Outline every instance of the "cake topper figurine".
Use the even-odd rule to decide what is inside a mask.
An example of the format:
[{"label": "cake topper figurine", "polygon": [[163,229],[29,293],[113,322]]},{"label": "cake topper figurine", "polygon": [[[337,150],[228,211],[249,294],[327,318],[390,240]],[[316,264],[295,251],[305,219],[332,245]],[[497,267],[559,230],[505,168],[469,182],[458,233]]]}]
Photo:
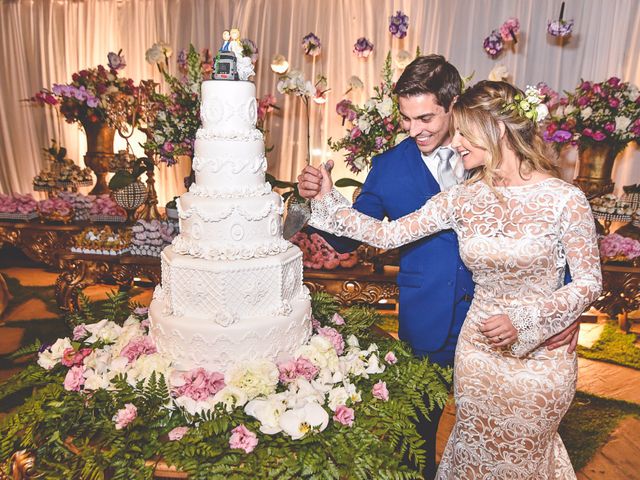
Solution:
[{"label": "cake topper figurine", "polygon": [[214,67],[213,79],[220,80],[247,80],[255,74],[254,68],[250,58],[243,55],[243,48],[239,29],[233,28],[223,32],[223,42],[215,58]]}]

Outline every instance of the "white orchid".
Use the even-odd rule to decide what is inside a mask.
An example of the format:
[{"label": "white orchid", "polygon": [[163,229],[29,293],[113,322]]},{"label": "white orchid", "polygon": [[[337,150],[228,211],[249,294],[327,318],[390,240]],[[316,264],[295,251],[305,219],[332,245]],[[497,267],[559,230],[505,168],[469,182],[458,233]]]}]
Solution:
[{"label": "white orchid", "polygon": [[271,395],[265,398],[263,397],[252,400],[247,403],[244,408],[245,413],[257,419],[260,423],[260,432],[271,435],[279,433],[282,429],[279,422],[281,416],[287,407],[287,394],[280,393]]},{"label": "white orchid", "polygon": [[86,330],[92,334],[84,342],[91,344],[97,341],[102,341],[106,343],[114,343],[119,337],[122,331],[122,328],[114,322],[104,319],[96,323],[86,325]]},{"label": "white orchid", "polygon": [[327,427],[329,419],[329,415],[323,407],[317,403],[306,403],[302,408],[288,410],[281,414],[279,421],[280,426],[283,432],[288,435],[294,440],[300,439],[312,431],[322,431]]}]

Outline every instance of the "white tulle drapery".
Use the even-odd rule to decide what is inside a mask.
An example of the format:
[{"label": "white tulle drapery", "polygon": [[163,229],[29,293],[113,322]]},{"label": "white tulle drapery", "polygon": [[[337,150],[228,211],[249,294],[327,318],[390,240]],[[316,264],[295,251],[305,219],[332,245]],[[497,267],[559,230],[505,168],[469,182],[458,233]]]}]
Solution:
[{"label": "white tulle drapery", "polygon": [[[513,82],[520,86],[544,81],[557,90],[571,90],[581,78],[600,81],[614,75],[640,85],[640,11],[637,0],[566,0],[565,17],[575,19],[574,36],[562,47],[546,33],[547,20],[558,17],[560,0],[137,0],[2,0],[0,15],[0,50],[4,67],[0,72],[0,192],[31,192],[31,179],[44,165],[41,150],[53,137],[68,148],[70,157],[81,163],[86,148],[84,134],[74,125],[59,123],[52,109],[32,108],[22,101],[44,86],[70,81],[72,72],[106,62],[106,53],[122,49],[128,64],[122,74],[136,80],[152,78],[161,83],[159,72],[144,61],[145,51],[158,40],[170,44],[175,52],[190,45],[216,50],[220,45],[222,31],[236,25],[245,37],[254,40],[261,51],[255,78],[258,94],[275,93],[281,110],[271,117],[267,144],[276,146],[269,156],[269,171],[281,179],[293,179],[306,161],[306,130],[302,101],[276,93],[277,76],[270,70],[269,64],[276,52],[286,56],[292,68],[302,70],[310,80],[320,73],[326,75],[330,89],[327,104],[311,106],[311,147],[313,164],[330,157],[338,160],[337,176],[351,175],[340,161],[340,155],[329,150],[326,139],[340,137],[345,131],[334,108],[347,90],[349,76],[356,75],[366,83],[363,90],[350,92],[347,97],[358,103],[366,99],[380,80],[381,67],[388,50],[395,55],[400,51],[444,54],[465,76],[473,73],[473,82],[487,77],[492,68],[501,62],[508,68]],[[482,50],[482,40],[511,16],[519,17],[522,32],[518,44],[494,61]],[[190,168],[186,160],[176,168],[159,167],[157,186],[162,202],[183,191],[182,180]],[[616,163],[613,175],[618,188],[640,180],[640,154],[635,146],[630,146]],[[399,41],[388,33],[388,17],[400,9],[410,17],[407,37]],[[303,54],[300,39],[312,31],[322,42],[322,54],[314,59]],[[375,45],[373,53],[367,60],[356,58],[351,50],[357,38],[365,36]],[[562,160],[566,178],[572,178],[575,153]],[[142,137],[136,135],[130,140],[136,148]],[[123,148],[124,141],[119,139],[115,148]],[[175,70],[175,55],[170,66]]]}]

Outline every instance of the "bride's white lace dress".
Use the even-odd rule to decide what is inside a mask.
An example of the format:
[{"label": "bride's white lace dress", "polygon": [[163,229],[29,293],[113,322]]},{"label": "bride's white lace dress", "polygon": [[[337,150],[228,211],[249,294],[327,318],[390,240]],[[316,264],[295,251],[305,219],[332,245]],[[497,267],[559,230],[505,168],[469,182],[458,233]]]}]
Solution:
[{"label": "bride's white lace dress", "polygon": [[[418,211],[392,222],[378,221],[353,210],[336,190],[313,203],[310,224],[332,233],[357,239],[382,248],[397,247],[443,229],[452,229],[458,234],[461,257],[472,273],[476,285],[474,298],[459,337],[455,359],[454,386],[456,421],[438,469],[437,479],[572,479],[576,477],[557,429],[574,396],[577,376],[576,355],[567,353],[566,347],[550,351],[540,344],[572,323],[601,292],[601,274],[594,222],[589,205],[581,191],[555,177],[530,185],[495,188],[502,200],[483,182],[457,186],[433,197]],[[518,341],[509,348],[495,348],[479,330],[480,323],[491,315],[507,313],[518,331]],[[563,286],[564,270],[568,263],[573,281]]]}]

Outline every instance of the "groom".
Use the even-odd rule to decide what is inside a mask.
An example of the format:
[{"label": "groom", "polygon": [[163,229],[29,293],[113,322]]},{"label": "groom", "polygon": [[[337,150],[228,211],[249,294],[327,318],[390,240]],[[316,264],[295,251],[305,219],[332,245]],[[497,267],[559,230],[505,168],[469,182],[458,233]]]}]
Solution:
[{"label": "groom", "polygon": [[[439,55],[420,56],[405,68],[394,89],[398,99],[402,127],[410,136],[391,149],[373,158],[371,169],[353,206],[359,211],[377,219],[397,219],[418,209],[431,197],[460,180],[458,155],[451,147],[451,107],[462,90],[462,80],[456,68]],[[431,362],[447,367],[453,365],[455,348],[460,330],[472,299],[474,287],[470,273],[459,256],[457,237],[453,231],[446,230],[402,247],[400,251],[400,267],[397,279],[399,290],[399,337],[410,344],[415,355],[421,358],[427,356]],[[421,418],[417,429],[425,440],[426,458],[425,478],[430,479],[435,476],[435,442],[437,426],[443,410],[435,408],[429,420]],[[307,166],[298,177],[300,194],[306,198],[313,198],[320,191],[321,175],[317,168]],[[347,252],[356,249],[359,242],[318,231],[338,252]],[[578,328],[576,324],[549,341],[549,347],[555,347],[571,343],[570,348],[575,348]]]}]

